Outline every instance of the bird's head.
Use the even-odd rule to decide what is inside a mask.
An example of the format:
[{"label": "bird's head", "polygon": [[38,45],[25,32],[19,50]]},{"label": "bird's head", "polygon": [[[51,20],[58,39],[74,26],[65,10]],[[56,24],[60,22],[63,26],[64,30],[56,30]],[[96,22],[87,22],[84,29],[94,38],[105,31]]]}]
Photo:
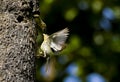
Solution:
[{"label": "bird's head", "polygon": [[49,36],[47,34],[43,34],[44,40],[47,40]]}]

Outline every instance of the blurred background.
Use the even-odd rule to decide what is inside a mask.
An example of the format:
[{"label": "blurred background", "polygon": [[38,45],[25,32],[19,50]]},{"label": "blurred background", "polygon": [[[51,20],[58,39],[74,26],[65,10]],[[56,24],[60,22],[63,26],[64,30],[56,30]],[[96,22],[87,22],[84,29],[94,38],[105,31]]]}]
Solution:
[{"label": "blurred background", "polygon": [[120,56],[120,0],[40,0],[40,6],[41,16],[43,20],[47,25],[47,30],[45,31],[49,34],[51,34],[62,29],[66,27],[68,27],[70,31],[70,33],[69,37],[67,41],[67,45],[66,49],[61,52],[59,56],[56,56],[56,60],[54,64],[52,63],[50,67],[49,65],[49,70],[46,74],[45,67],[45,65],[46,59],[41,57],[41,58],[37,60],[37,70],[36,75],[37,81],[35,82],[120,82],[120,64],[119,60]]}]

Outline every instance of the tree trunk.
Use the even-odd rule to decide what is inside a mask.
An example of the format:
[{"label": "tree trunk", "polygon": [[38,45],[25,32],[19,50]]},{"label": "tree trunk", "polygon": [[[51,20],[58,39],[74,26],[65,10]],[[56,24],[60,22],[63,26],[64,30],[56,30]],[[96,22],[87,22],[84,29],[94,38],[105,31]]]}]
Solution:
[{"label": "tree trunk", "polygon": [[35,45],[36,31],[34,19],[32,18],[33,12],[37,11],[38,10],[39,12],[38,6],[36,0],[0,0],[0,82],[34,82],[35,77]]}]

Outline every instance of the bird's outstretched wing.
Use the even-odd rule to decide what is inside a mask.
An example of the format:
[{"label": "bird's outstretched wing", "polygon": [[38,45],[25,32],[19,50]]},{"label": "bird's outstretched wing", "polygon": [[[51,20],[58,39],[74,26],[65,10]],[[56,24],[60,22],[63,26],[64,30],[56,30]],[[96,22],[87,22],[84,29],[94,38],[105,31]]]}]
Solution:
[{"label": "bird's outstretched wing", "polygon": [[49,37],[51,41],[50,40],[51,44],[50,42],[50,47],[55,51],[61,51],[65,45],[65,42],[69,34],[69,29],[67,28],[64,29],[54,33],[51,35],[49,36],[51,37]]}]

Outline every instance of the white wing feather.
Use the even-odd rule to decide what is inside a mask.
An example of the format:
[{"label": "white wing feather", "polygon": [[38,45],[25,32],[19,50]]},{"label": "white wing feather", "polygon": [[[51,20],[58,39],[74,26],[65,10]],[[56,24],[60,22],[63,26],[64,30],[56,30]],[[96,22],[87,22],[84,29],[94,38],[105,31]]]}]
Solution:
[{"label": "white wing feather", "polygon": [[51,36],[50,34],[51,41],[50,46],[53,50],[58,51],[62,50],[64,45],[65,45],[65,42],[69,34],[69,32],[68,34],[69,30],[70,29],[66,28],[62,30],[52,34]]}]

